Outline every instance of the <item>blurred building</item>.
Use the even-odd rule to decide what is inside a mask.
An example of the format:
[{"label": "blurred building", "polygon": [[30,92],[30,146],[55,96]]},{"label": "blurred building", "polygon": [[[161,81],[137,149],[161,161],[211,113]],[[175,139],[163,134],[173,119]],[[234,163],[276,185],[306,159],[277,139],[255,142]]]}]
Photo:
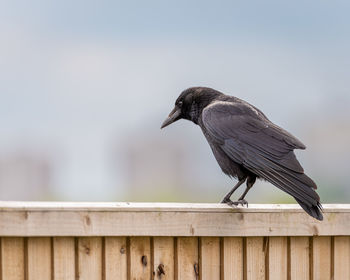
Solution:
[{"label": "blurred building", "polygon": [[124,163],[122,166],[124,179],[128,197],[138,200],[153,199],[166,200],[171,198],[175,193],[181,193],[180,189],[186,188],[186,179],[183,175],[188,166],[185,153],[186,149],[181,141],[172,141],[170,142],[166,139],[154,134],[147,134],[140,132],[140,134],[134,134],[124,141],[122,150],[118,156],[118,160]]},{"label": "blurred building", "polygon": [[309,154],[305,160],[307,167],[306,172],[312,174],[318,185],[318,191],[323,201],[330,203],[345,203],[349,201],[350,190],[348,183],[348,174],[350,170],[349,159],[349,151],[347,147],[350,142],[350,112],[339,110],[331,116],[321,117],[311,120],[312,126],[304,127],[305,142],[311,144],[307,147],[307,151],[301,155]]},{"label": "blurred building", "polygon": [[46,156],[35,153],[25,152],[17,152],[13,153],[9,153],[5,155],[0,155],[0,200],[31,200],[46,199],[49,194],[49,189],[51,178],[51,170],[52,168],[50,159]]}]

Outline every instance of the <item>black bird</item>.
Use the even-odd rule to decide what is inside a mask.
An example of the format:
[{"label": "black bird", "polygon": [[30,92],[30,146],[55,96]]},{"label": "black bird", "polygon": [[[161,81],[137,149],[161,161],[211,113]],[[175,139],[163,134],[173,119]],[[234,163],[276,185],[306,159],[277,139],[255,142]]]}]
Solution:
[{"label": "black bird", "polygon": [[[305,174],[293,151],[295,149],[305,149],[305,145],[289,133],[273,123],[258,109],[245,101],[235,97],[226,95],[216,90],[205,87],[192,87],[182,92],[175,102],[175,107],[161,126],[163,128],[180,119],[185,119],[199,125],[209,144],[219,165],[224,173],[231,177],[237,178],[238,182],[221,202],[231,205],[248,204],[244,197],[255,182],[257,178],[264,179],[292,196],[308,214],[319,220],[324,219],[321,212],[322,208],[319,197],[315,190],[318,186]],[[230,198],[234,191],[245,182],[246,180],[246,189],[238,201],[233,202]]]}]

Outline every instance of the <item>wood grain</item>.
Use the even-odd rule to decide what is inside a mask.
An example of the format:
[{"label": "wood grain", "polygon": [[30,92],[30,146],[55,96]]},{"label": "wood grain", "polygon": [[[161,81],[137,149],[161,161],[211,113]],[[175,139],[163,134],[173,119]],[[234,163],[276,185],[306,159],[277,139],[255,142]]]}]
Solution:
[{"label": "wood grain", "polygon": [[22,207],[20,203],[1,203],[4,207],[0,209],[0,236],[20,237],[29,236],[190,236],[239,236],[329,236],[350,235],[349,206],[339,205],[332,209],[325,205],[324,221],[320,222],[314,219],[295,206],[283,205],[251,205],[247,208],[237,208],[233,209],[227,206],[216,204],[131,204],[91,203],[43,203],[24,203]]},{"label": "wood grain", "polygon": [[65,279],[66,280],[75,280],[75,241],[73,237],[53,237],[53,256],[54,260],[53,262],[54,266],[53,268],[54,272],[53,275],[55,280]]},{"label": "wood grain", "polygon": [[78,256],[78,279],[87,280],[102,280],[102,238],[98,237],[79,237],[78,240],[77,252]]},{"label": "wood grain", "polygon": [[266,249],[266,244],[263,237],[247,237],[246,240],[246,280],[265,280],[265,259]]},{"label": "wood grain", "polygon": [[308,279],[310,274],[310,270],[309,268],[310,264],[309,257],[310,252],[309,237],[290,237],[290,270],[291,280]]},{"label": "wood grain", "polygon": [[[174,280],[175,276],[175,269],[174,265],[175,263],[174,259],[175,255],[174,248],[174,237],[153,237],[154,263],[153,269],[154,275],[154,279],[169,280]],[[161,272],[164,271],[164,274]]]},{"label": "wood grain", "polygon": [[177,252],[176,257],[177,255],[176,264],[177,264],[176,269],[176,279],[181,280],[199,280],[199,261],[198,242],[198,238],[194,237],[179,237],[176,244]]},{"label": "wood grain", "polygon": [[200,279],[205,280],[220,280],[220,268],[221,264],[220,259],[220,238],[216,237],[201,237],[200,240],[200,266],[199,264],[200,272]]},{"label": "wood grain", "polygon": [[[299,207],[288,205],[250,205],[249,209],[239,208],[232,209],[223,205],[211,204],[163,204],[143,203],[139,204],[113,203],[40,203],[0,202],[0,280],[55,280],[59,279],[84,280],[144,279],[163,280],[200,279],[247,280],[251,279],[286,280],[312,279],[316,280],[329,279],[350,279],[350,205],[325,205],[325,218],[323,223],[309,217]],[[159,274],[160,266],[165,274]]]},{"label": "wood grain", "polygon": [[126,237],[105,237],[105,280],[116,280],[114,279],[123,280],[127,280],[127,258]]},{"label": "wood grain", "polygon": [[243,280],[243,238],[239,237],[224,237],[222,247],[222,259],[221,261],[223,266],[221,273],[223,280]]},{"label": "wood grain", "polygon": [[313,254],[312,252],[313,260],[313,268],[312,272],[314,280],[327,280],[331,279],[331,237],[313,237]]},{"label": "wood grain", "polygon": [[28,239],[27,243],[28,273],[28,280],[47,280],[51,279],[52,268],[51,255],[51,238],[47,237],[32,237]]},{"label": "wood grain", "polygon": [[270,237],[269,240],[269,257],[269,264],[273,264],[274,265],[269,265],[269,279],[287,280],[287,237]]},{"label": "wood grain", "polygon": [[345,236],[347,237],[334,237],[334,279],[350,279],[350,236]]},{"label": "wood grain", "polygon": [[138,280],[151,279],[151,254],[150,241],[150,237],[130,237],[130,256],[129,269],[130,279],[134,280]]},{"label": "wood grain", "polygon": [[24,249],[24,239],[16,237],[12,238],[8,237],[2,237],[1,240],[1,279],[16,280],[23,280],[25,276]]}]

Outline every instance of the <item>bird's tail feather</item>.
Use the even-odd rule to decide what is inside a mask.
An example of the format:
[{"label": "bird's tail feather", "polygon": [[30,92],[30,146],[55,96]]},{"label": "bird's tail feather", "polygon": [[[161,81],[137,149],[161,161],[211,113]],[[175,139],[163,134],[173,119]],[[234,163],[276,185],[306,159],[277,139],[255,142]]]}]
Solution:
[{"label": "bird's tail feather", "polygon": [[[293,174],[294,176],[285,173],[279,172],[274,172],[268,171],[268,180],[273,184],[282,190],[293,196],[301,207],[311,216],[319,220],[323,220],[323,216],[321,212],[322,207],[319,201],[319,196],[310,185],[305,184],[305,180],[306,181],[312,180],[304,174]],[[303,180],[305,176],[307,179]]]},{"label": "bird's tail feather", "polygon": [[286,192],[295,198],[299,205],[310,215],[315,218],[319,220],[323,219],[322,212],[321,214],[322,207],[320,203],[320,199],[318,195],[315,191],[317,187],[313,180],[303,173],[294,172],[279,165],[273,162],[269,161],[264,161],[266,169],[262,170],[255,170],[260,176],[268,181],[277,187]]},{"label": "bird's tail feather", "polygon": [[323,216],[321,212],[322,210],[322,205],[318,201],[316,205],[309,206],[303,202],[296,198],[295,198],[299,205],[311,216],[317,219],[318,220],[322,221],[323,220]]},{"label": "bird's tail feather", "polygon": [[317,187],[313,180],[303,173],[294,171],[275,161],[262,156],[260,157],[256,157],[252,160],[245,163],[251,170],[262,178],[268,181],[277,187],[294,197],[301,207],[311,216],[319,220],[324,219],[321,212],[322,208],[319,197],[315,190]]}]

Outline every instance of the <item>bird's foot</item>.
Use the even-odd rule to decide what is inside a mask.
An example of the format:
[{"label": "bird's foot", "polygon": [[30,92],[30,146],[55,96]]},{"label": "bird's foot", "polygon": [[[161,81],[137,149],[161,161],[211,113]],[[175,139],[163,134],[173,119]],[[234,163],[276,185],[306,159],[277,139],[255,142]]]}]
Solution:
[{"label": "bird's foot", "polygon": [[228,200],[230,201],[226,201],[224,202],[230,206],[237,206],[239,205],[244,206],[246,205],[248,209],[248,203],[245,199],[241,199],[241,200],[234,201]]}]

